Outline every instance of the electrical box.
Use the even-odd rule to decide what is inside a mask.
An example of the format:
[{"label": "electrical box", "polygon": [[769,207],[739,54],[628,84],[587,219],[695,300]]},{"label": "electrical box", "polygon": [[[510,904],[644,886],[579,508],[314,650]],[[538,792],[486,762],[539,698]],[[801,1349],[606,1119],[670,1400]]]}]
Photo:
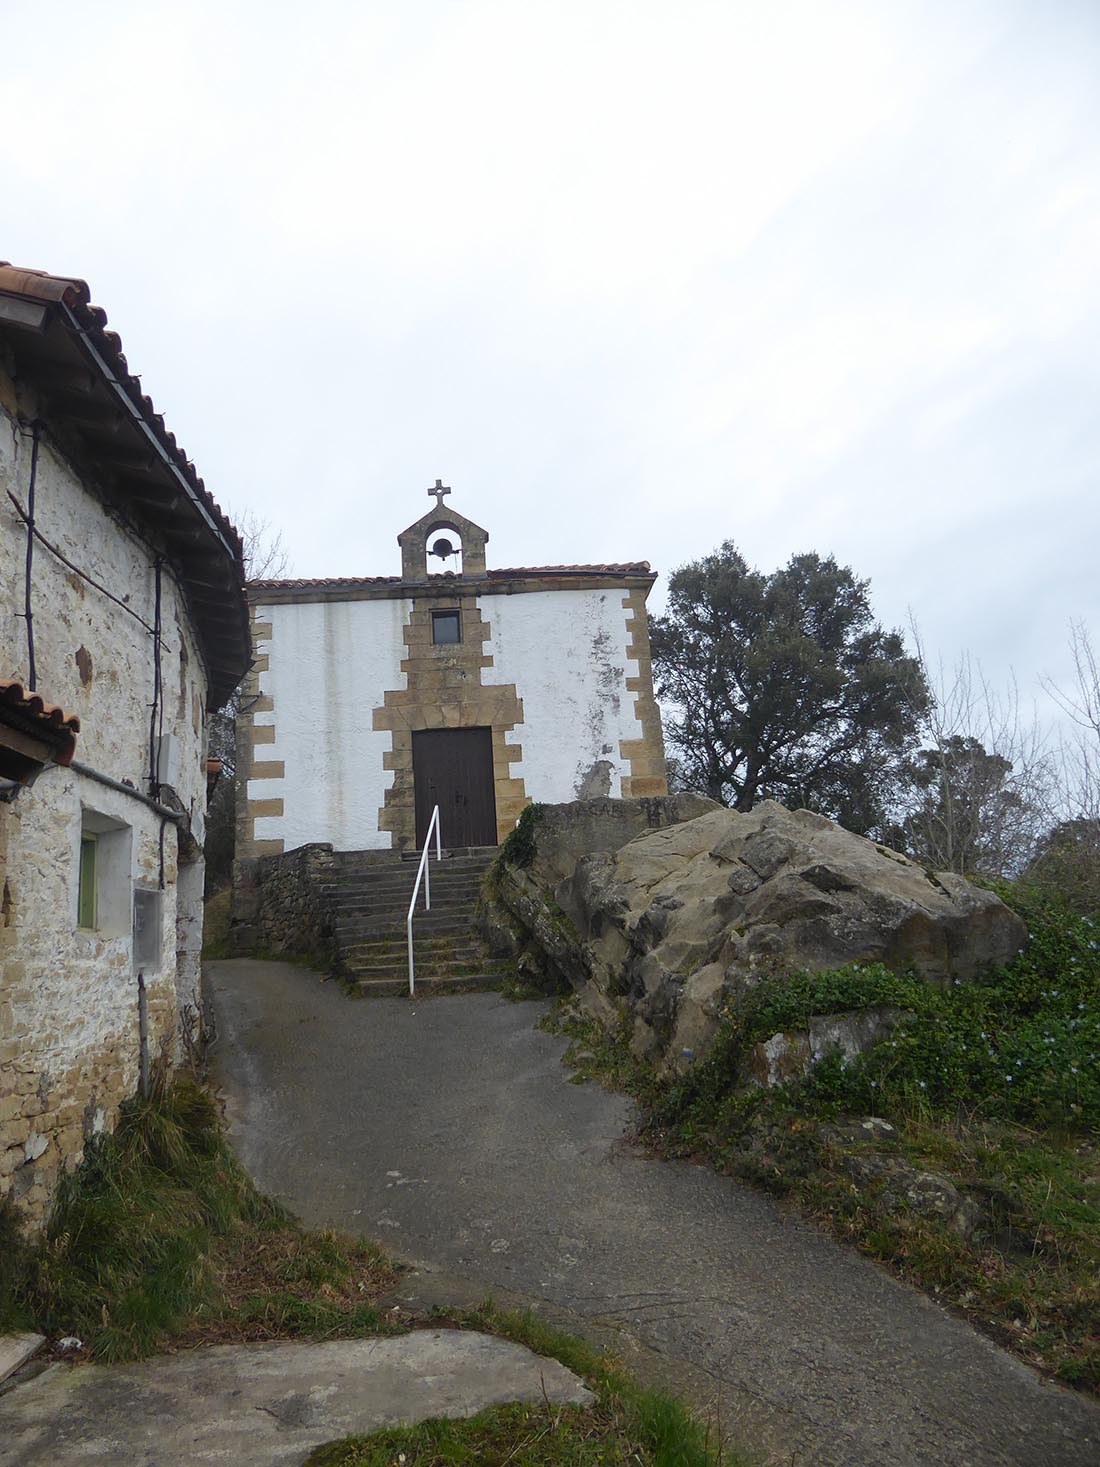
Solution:
[{"label": "electrical box", "polygon": [[157,783],[171,787],[177,791],[180,784],[180,766],[179,743],[176,735],[170,733],[160,736],[157,742]]},{"label": "electrical box", "polygon": [[161,891],[135,888],[133,907],[133,971],[148,974],[158,972],[160,965],[161,929]]}]

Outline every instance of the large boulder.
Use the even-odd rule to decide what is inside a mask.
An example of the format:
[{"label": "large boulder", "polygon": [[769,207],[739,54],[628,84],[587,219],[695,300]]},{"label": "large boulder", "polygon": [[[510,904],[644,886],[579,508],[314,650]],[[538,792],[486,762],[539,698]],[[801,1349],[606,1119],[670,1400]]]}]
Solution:
[{"label": "large boulder", "polygon": [[[1026,944],[1026,928],[997,897],[950,873],[930,871],[807,810],[791,811],[771,801],[741,814],[701,800],[666,809],[631,838],[617,841],[633,824],[626,814],[603,820],[584,805],[636,805],[643,802],[581,802],[581,806],[549,807],[534,829],[536,853],[526,872],[505,871],[499,894],[529,933],[540,908],[553,914],[554,970],[578,989],[588,1010],[606,1019],[613,1013],[632,1021],[634,1052],[676,1070],[702,1055],[712,1041],[723,1009],[745,995],[763,976],[824,969],[859,962],[878,962],[937,984],[966,980],[1013,957]],[[590,832],[597,847],[582,853],[579,831]]]}]

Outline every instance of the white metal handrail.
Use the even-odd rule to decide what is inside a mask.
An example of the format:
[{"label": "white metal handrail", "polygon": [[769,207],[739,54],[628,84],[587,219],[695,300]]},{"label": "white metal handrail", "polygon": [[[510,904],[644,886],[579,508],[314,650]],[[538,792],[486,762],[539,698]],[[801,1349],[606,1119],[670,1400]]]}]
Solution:
[{"label": "white metal handrail", "polygon": [[413,917],[422,877],[424,879],[425,897],[425,910],[430,910],[430,874],[428,862],[433,829],[436,841],[437,861],[441,860],[441,846],[439,808],[437,804],[433,810],[426,835],[424,848],[420,860],[413,892],[407,915],[407,938],[409,989],[410,997],[415,995],[414,957],[413,950]]}]

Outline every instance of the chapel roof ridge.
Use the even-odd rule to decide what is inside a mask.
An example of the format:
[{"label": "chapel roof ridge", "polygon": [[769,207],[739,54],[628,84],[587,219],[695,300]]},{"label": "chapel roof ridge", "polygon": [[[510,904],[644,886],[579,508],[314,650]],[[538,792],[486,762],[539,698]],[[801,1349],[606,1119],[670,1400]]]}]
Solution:
[{"label": "chapel roof ridge", "polygon": [[[533,576],[578,575],[606,576],[611,575],[653,575],[650,563],[644,560],[631,562],[492,568],[487,570],[485,578],[489,581]],[[331,587],[400,584],[403,577],[392,575],[388,576],[367,576],[266,579],[249,581],[249,590],[278,589],[306,589]],[[446,582],[447,576],[432,576],[433,581]],[[455,580],[464,579],[456,575]]]}]

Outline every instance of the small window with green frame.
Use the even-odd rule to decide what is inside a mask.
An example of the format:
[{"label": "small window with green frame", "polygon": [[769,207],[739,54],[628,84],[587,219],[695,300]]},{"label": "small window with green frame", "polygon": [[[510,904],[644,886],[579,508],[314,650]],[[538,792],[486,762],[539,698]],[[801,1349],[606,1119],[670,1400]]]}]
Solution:
[{"label": "small window with green frame", "polygon": [[81,833],[78,881],[78,927],[92,929],[96,927],[97,906],[96,897],[96,867],[97,845],[96,835],[85,830]]}]

